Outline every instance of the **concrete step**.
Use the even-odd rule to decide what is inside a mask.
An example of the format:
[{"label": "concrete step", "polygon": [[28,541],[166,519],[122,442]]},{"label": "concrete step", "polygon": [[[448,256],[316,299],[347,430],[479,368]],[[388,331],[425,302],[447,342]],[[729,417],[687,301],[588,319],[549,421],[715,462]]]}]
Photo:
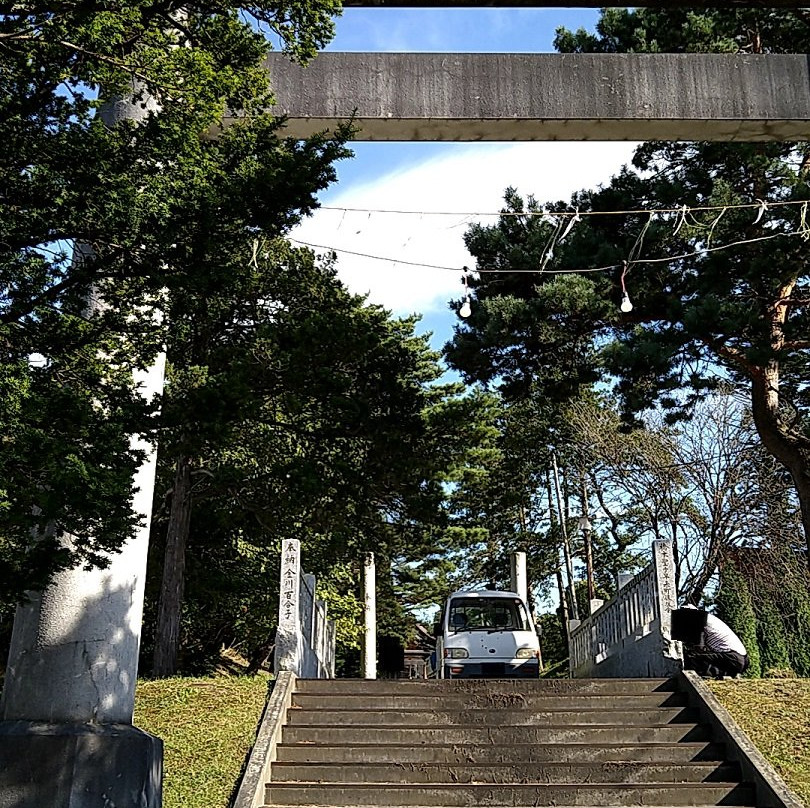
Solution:
[{"label": "concrete step", "polygon": [[492,708],[455,710],[403,710],[395,709],[359,710],[349,709],[309,710],[298,708],[289,709],[286,720],[290,726],[318,725],[329,726],[417,726],[421,725],[442,726],[504,726],[539,725],[568,726],[593,725],[640,726],[653,724],[694,723],[698,718],[698,714],[693,708],[658,708],[636,709],[626,707],[613,709],[586,709],[542,711],[534,709],[506,709],[496,710]]},{"label": "concrete step", "polygon": [[320,725],[294,726],[286,725],[282,732],[282,744],[371,745],[472,744],[494,744],[498,745],[518,743],[575,744],[633,744],[655,742],[677,743],[683,741],[709,741],[707,729],[694,723],[677,724],[653,724],[646,726],[525,726],[487,726],[483,725],[427,726],[326,726]]},{"label": "concrete step", "polygon": [[392,680],[338,679],[331,680],[297,679],[296,692],[306,694],[347,695],[356,694],[383,695],[420,694],[424,695],[452,693],[463,694],[477,694],[488,693],[499,694],[520,693],[525,694],[534,693],[550,695],[587,694],[641,694],[657,692],[672,692],[677,690],[674,679],[497,679],[465,680]]},{"label": "concrete step", "polygon": [[343,763],[305,764],[276,762],[272,764],[272,782],[323,782],[334,783],[459,784],[482,783],[495,785],[540,783],[545,784],[621,784],[734,782],[740,779],[740,766],[729,763],[652,764],[629,761],[587,764],[525,763],[509,765],[408,764],[369,764],[347,765]]},{"label": "concrete step", "polygon": [[355,806],[446,806],[450,808],[461,806],[620,806],[643,805],[668,806],[723,805],[754,805],[754,791],[750,786],[731,783],[615,785],[590,784],[560,785],[516,784],[501,786],[486,784],[385,785],[377,783],[336,784],[311,782],[307,783],[272,783],[267,786],[265,800],[271,806],[313,805],[351,808]]},{"label": "concrete step", "polygon": [[[409,805],[409,806],[378,803],[372,808],[455,808],[455,806],[439,806],[435,805],[427,806],[423,805],[421,806]],[[262,808],[293,808],[293,806],[276,803],[272,805],[266,804]],[[576,806],[576,808],[625,808],[625,806]],[[749,806],[738,805],[730,804],[723,804],[723,808],[752,808]],[[713,804],[711,805],[703,805],[691,806],[688,808],[718,808]],[[307,808],[331,808],[330,806],[309,804]],[[666,806],[656,806],[656,808],[683,808],[683,806],[676,806],[669,804]],[[537,808],[533,805],[521,805],[519,806],[512,806],[509,808]],[[574,806],[555,806],[555,808],[574,808]]]},{"label": "concrete step", "polygon": [[635,694],[549,694],[536,691],[524,692],[511,691],[507,693],[490,692],[476,693],[394,693],[374,694],[344,693],[340,694],[326,693],[320,694],[295,692],[292,706],[314,710],[343,709],[422,709],[427,710],[473,708],[482,709],[487,708],[502,709],[506,708],[545,709],[609,709],[632,705],[632,709],[646,709],[656,707],[672,707],[687,706],[686,694],[666,691]]},{"label": "concrete step", "polygon": [[432,744],[410,745],[344,745],[280,744],[277,748],[277,761],[290,763],[395,764],[449,763],[456,764],[507,764],[521,762],[545,762],[574,763],[635,761],[641,763],[686,763],[692,761],[722,761],[725,752],[723,744],[706,742],[684,743],[647,743],[630,745],[610,744],[591,745],[577,744],[515,743],[503,746],[458,744],[452,745]]}]

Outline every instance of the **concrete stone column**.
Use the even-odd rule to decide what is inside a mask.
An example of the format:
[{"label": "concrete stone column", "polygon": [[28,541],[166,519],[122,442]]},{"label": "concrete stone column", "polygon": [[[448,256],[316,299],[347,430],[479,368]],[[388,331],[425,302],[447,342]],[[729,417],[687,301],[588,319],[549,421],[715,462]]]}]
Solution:
[{"label": "concrete stone column", "polygon": [[[108,568],[88,571],[78,568],[59,573],[44,592],[31,594],[30,602],[18,608],[15,618],[4,690],[0,704],[0,717],[5,720],[21,719],[57,722],[132,723],[143,605],[146,563],[157,453],[142,444],[149,454],[133,480],[138,489],[133,502],[134,510],[141,515],[142,525],[120,553],[109,556]],[[141,377],[141,391],[149,396],[162,390],[163,366],[162,361]]]},{"label": "concrete stone column", "polygon": [[527,578],[526,553],[518,551],[512,553],[510,559],[510,567],[511,589],[519,595],[528,606],[528,589]]},{"label": "concrete stone column", "polygon": [[278,624],[276,635],[274,659],[274,671],[277,675],[284,670],[299,674],[301,641],[300,608],[299,602],[300,592],[300,542],[295,539],[286,539],[282,544],[280,575]]},{"label": "concrete stone column", "polygon": [[374,553],[367,553],[364,560],[364,636],[363,659],[363,674],[365,679],[377,679],[376,639],[376,574]]},{"label": "concrete stone column", "polygon": [[326,645],[326,650],[327,654],[326,661],[326,678],[335,678],[336,654],[336,622],[333,620],[327,620]]},{"label": "concrete stone column", "polygon": [[677,665],[682,665],[683,653],[681,643],[672,639],[671,630],[671,611],[677,607],[677,584],[675,573],[674,547],[672,542],[665,540],[654,540],[653,545],[653,560],[657,592],[657,599],[658,615],[663,645],[663,655],[667,660],[671,660]]}]

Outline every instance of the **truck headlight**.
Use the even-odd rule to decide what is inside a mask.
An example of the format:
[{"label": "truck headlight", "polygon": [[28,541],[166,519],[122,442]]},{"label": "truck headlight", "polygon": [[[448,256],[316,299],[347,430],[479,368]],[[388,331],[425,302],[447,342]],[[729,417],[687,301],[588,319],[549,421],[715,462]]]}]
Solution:
[{"label": "truck headlight", "polygon": [[467,650],[462,648],[445,648],[444,652],[445,658],[457,659],[462,658],[468,658],[469,655]]},{"label": "truck headlight", "polygon": [[518,648],[516,654],[516,658],[521,659],[527,659],[536,657],[536,651],[531,648]]}]

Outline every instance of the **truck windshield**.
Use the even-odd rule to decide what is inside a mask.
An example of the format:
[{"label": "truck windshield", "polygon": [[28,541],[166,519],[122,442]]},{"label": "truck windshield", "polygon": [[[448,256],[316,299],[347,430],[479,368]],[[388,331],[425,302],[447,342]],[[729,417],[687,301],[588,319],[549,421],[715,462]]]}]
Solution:
[{"label": "truck windshield", "polygon": [[531,630],[528,621],[524,605],[520,600],[503,598],[461,598],[453,598],[450,605],[449,624],[450,630],[516,630],[527,631]]}]

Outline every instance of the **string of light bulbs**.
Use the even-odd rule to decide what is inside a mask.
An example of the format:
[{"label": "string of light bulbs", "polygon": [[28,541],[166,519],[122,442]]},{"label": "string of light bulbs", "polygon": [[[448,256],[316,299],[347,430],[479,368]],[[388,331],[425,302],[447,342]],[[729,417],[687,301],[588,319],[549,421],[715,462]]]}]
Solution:
[{"label": "string of light bulbs", "polygon": [[[754,203],[746,203],[734,206],[719,206],[692,208],[686,205],[676,208],[636,211],[612,211],[616,215],[634,213],[647,215],[648,219],[631,250],[627,259],[618,264],[576,269],[547,269],[556,244],[566,238],[576,224],[586,215],[603,215],[607,212],[581,212],[577,210],[563,212],[568,219],[560,218],[543,251],[539,267],[530,269],[477,267],[474,271],[479,274],[578,274],[621,270],[620,280],[622,295],[620,308],[623,313],[630,313],[634,308],[626,285],[626,275],[633,265],[668,263],[749,244],[798,235],[805,240],[810,239],[810,226],[808,222],[808,201],[768,202],[759,199]],[[645,234],[658,213],[679,213],[673,232],[675,236],[687,223],[687,217],[691,216],[693,225],[704,227],[692,217],[694,211],[720,211],[710,226],[705,245],[691,252],[656,258],[641,258],[640,254]],[[801,205],[799,230],[788,232],[782,231],[713,246],[710,242],[718,222],[731,209],[758,209],[754,224],[758,224],[767,210],[780,205]],[[461,272],[464,286],[464,297],[458,314],[466,319],[472,312],[469,285],[470,268],[426,263],[388,257],[346,249],[315,244],[290,237],[292,242],[314,249],[320,249],[407,266]],[[410,211],[372,211],[364,209],[331,208],[337,210],[371,213],[425,213]],[[532,215],[563,215],[563,213],[550,214],[543,210]],[[456,213],[452,215],[488,215]],[[445,215],[444,211],[436,215]]]}]

